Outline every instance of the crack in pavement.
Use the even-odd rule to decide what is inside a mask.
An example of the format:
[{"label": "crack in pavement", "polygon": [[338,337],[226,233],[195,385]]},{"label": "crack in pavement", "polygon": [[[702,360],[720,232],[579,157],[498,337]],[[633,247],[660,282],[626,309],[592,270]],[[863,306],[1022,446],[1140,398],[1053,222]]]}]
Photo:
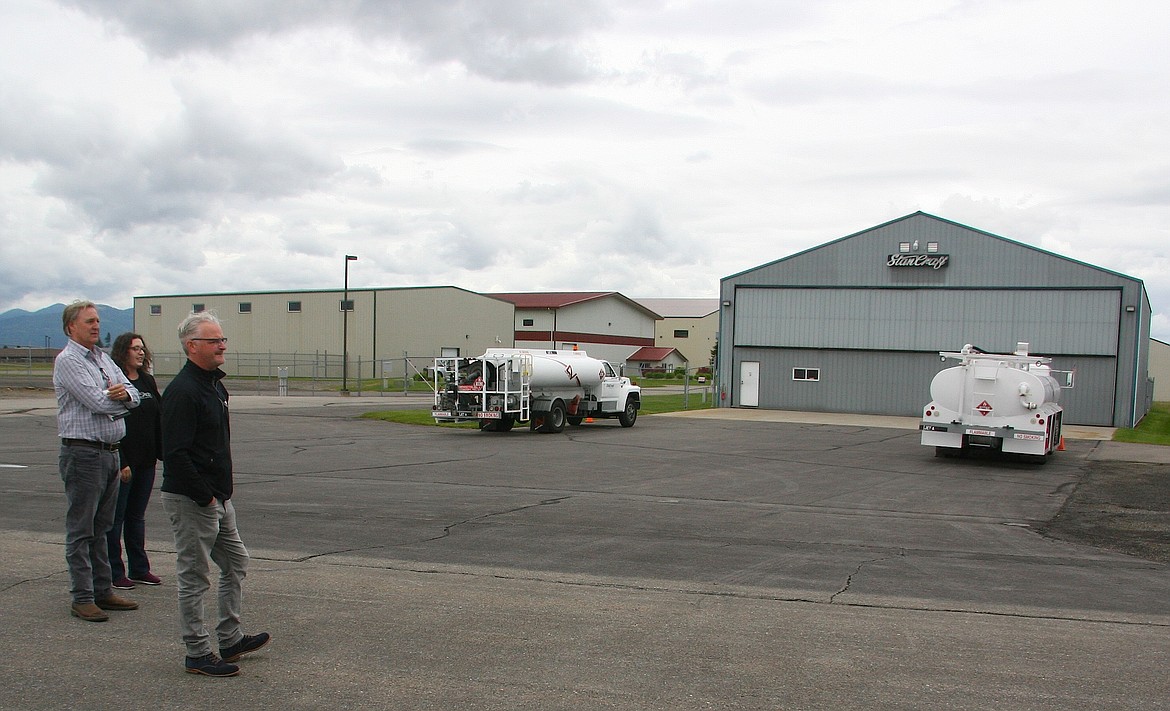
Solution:
[{"label": "crack in pavement", "polygon": [[898,558],[902,558],[906,556],[906,549],[900,549],[896,555],[889,555],[869,560],[863,561],[858,564],[854,572],[848,576],[843,586],[836,592],[829,597],[829,604],[834,604],[837,597],[849,591],[855,577],[859,575],[866,566]]},{"label": "crack in pavement", "polygon": [[460,526],[498,516],[505,515],[533,508],[557,504],[573,496],[562,496],[542,500],[534,504],[525,505],[499,511],[490,512],[444,526],[441,534],[427,538],[389,545],[382,545],[359,547],[323,552],[295,559],[296,562],[305,562],[324,557],[361,551],[383,549],[432,542],[449,537],[454,529]]},{"label": "crack in pavement", "polygon": [[428,542],[441,539],[450,536],[452,530],[460,526],[498,516],[514,513],[532,508],[557,504],[568,499],[572,498],[572,496],[562,496],[542,500],[535,504],[531,504],[520,506],[505,510],[488,513],[451,524],[445,526],[441,535],[419,541],[417,542]]}]

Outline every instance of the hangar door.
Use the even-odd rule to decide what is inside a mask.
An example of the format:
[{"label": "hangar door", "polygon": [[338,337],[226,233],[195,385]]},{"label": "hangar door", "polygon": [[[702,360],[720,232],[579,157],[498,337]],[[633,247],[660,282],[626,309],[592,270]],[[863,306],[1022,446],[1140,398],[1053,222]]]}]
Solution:
[{"label": "hangar door", "polygon": [[[759,407],[913,415],[928,398],[929,381],[941,366],[937,351],[956,351],[968,342],[990,351],[1011,352],[1019,341],[1029,341],[1033,353],[1052,356],[1056,368],[1077,368],[1076,387],[1061,394],[1068,422],[1107,425],[1112,422],[1118,373],[1116,353],[1121,314],[1120,291],[1113,289],[852,289],[767,288],[738,286],[733,330],[737,360],[761,362]],[[819,383],[793,382],[792,367],[821,367]]]},{"label": "hangar door", "polygon": [[1015,346],[1019,339],[1031,342],[1034,352],[1116,356],[1121,295],[1119,290],[852,289],[754,288],[741,286],[736,291],[735,346],[862,349],[926,351],[956,350],[966,343],[974,343],[989,350]]}]

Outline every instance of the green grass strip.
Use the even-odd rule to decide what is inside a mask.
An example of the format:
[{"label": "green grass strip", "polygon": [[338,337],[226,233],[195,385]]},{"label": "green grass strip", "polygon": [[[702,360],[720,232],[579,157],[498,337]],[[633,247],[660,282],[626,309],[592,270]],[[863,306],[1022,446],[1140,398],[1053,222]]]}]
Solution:
[{"label": "green grass strip", "polygon": [[1150,411],[1143,419],[1136,428],[1120,428],[1116,430],[1112,441],[1121,442],[1164,445],[1170,445],[1170,402],[1155,402],[1152,406]]},{"label": "green grass strip", "polygon": [[[696,392],[689,395],[684,408],[684,394],[650,395],[643,394],[639,415],[649,415],[686,410],[707,409],[712,408],[712,398],[709,393],[704,404],[700,394]],[[478,423],[436,423],[429,410],[413,409],[409,410],[394,410],[370,412],[363,414],[363,418],[404,424],[425,425],[461,428],[478,428]]]}]

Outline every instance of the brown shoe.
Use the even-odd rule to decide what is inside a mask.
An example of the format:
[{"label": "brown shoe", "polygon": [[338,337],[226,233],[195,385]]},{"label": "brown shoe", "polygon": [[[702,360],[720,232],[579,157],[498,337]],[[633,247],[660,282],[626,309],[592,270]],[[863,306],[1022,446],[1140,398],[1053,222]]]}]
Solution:
[{"label": "brown shoe", "polygon": [[75,603],[71,604],[71,615],[87,621],[96,622],[101,622],[109,620],[109,616],[93,603]]},{"label": "brown shoe", "polygon": [[137,602],[119,596],[112,593],[103,598],[95,600],[96,607],[106,610],[126,611],[138,609],[139,606]]}]

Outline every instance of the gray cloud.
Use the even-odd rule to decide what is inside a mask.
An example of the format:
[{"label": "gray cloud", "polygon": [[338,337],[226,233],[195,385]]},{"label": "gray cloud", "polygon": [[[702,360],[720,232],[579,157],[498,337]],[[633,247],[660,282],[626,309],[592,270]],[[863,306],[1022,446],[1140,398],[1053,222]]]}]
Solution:
[{"label": "gray cloud", "polygon": [[430,138],[423,138],[409,142],[408,147],[413,150],[424,153],[440,155],[455,155],[474,152],[500,150],[500,147],[489,143],[477,141]]},{"label": "gray cloud", "polygon": [[573,84],[597,73],[580,39],[611,21],[603,3],[589,0],[562,3],[521,0],[429,0],[421,3],[402,0],[253,0],[248,2],[196,0],[60,0],[125,31],[158,56],[173,57],[192,52],[229,53],[244,41],[292,32],[332,26],[343,28],[374,41],[400,41],[413,48],[419,58],[431,63],[459,62],[474,74],[501,81],[516,81],[550,85]]},{"label": "gray cloud", "polygon": [[253,0],[249,2],[184,0],[160,3],[153,0],[59,0],[63,5],[72,6],[94,17],[100,18],[139,40],[154,53],[168,58],[190,51],[224,51],[243,39],[259,35],[288,31],[336,15],[346,3],[318,3],[311,0]]},{"label": "gray cloud", "polygon": [[361,256],[350,276],[365,286],[452,284],[474,290],[610,288],[635,295],[711,296],[719,278],[920,209],[1146,279],[1162,330],[1168,322],[1164,228],[1169,213],[1165,86],[1170,68],[1160,31],[1170,18],[1167,5],[1126,0],[1108,13],[1089,13],[1087,3],[862,2],[810,3],[805,0],[590,0],[559,3],[541,0],[22,0],[0,7],[0,307],[38,306],[82,295],[125,307],[133,294],[326,288],[340,284],[344,253]]},{"label": "gray cloud", "polygon": [[275,126],[248,120],[206,97],[188,93],[186,106],[175,122],[147,136],[136,135],[131,127],[119,125],[100,108],[81,105],[71,107],[33,92],[11,92],[0,122],[0,155],[41,167],[34,187],[77,208],[96,230],[127,230],[142,223],[180,226],[216,214],[225,204],[242,198],[263,200],[292,195],[314,188],[342,168],[341,162]]}]

